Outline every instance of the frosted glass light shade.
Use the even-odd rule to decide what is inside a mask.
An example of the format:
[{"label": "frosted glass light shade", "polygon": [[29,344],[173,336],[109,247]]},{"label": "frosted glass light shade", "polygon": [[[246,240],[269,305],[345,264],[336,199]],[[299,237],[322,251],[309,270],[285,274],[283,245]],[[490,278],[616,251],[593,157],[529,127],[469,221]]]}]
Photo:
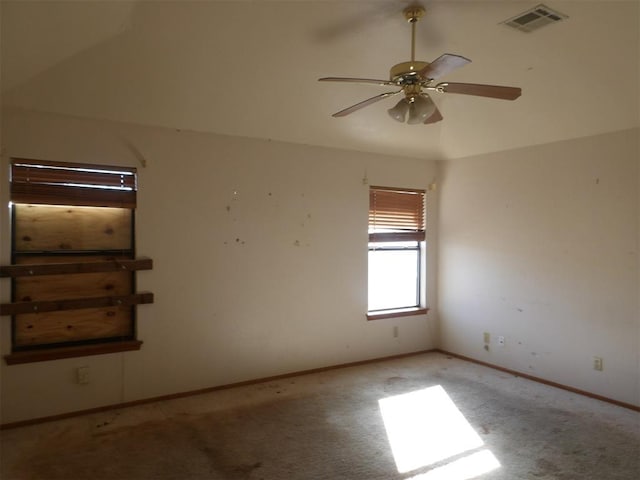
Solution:
[{"label": "frosted glass light shade", "polygon": [[387,110],[390,117],[399,122],[404,122],[406,115],[410,108],[409,103],[406,99],[402,99],[392,108]]},{"label": "frosted glass light shade", "polygon": [[407,123],[410,124],[421,124],[426,120],[434,113],[437,108],[429,96],[422,94],[415,97],[413,102],[409,105],[409,115]]}]

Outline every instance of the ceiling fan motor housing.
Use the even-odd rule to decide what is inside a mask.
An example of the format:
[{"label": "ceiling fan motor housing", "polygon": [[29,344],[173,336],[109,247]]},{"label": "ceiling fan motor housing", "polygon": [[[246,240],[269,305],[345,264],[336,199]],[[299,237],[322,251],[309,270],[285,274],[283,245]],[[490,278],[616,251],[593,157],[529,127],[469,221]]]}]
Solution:
[{"label": "ceiling fan motor housing", "polygon": [[430,64],[429,62],[415,61],[410,61],[408,62],[404,62],[394,65],[390,70],[390,80],[396,83],[405,84],[420,83],[423,79],[416,74]]}]

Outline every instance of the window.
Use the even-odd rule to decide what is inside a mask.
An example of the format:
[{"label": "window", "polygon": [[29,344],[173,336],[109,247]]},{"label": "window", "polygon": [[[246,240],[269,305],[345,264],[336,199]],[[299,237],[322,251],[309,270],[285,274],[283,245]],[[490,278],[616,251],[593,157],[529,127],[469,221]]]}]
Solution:
[{"label": "window", "polygon": [[369,213],[368,294],[368,318],[372,319],[425,313],[424,302],[424,287],[425,213],[425,191],[384,187],[371,187],[369,195],[370,199]]},{"label": "window", "polygon": [[151,268],[151,259],[135,259],[135,244],[134,240],[137,179],[135,168],[129,168],[14,159],[11,164],[11,210],[12,230],[11,265],[1,267],[0,274],[12,279],[12,303],[2,305],[1,314],[12,316],[12,353],[5,358],[8,364],[138,349],[142,342],[136,340],[135,322],[136,304],[153,302],[151,293],[135,294],[135,271]]}]

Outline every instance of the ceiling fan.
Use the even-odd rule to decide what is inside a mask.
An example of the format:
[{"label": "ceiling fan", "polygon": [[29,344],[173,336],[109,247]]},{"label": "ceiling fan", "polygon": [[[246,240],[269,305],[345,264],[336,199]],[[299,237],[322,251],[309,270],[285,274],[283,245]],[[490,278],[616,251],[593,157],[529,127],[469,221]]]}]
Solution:
[{"label": "ceiling fan", "polygon": [[343,117],[388,97],[403,93],[404,97],[392,108],[387,111],[392,118],[403,123],[408,113],[408,124],[432,124],[444,119],[427,92],[465,94],[513,101],[521,95],[521,89],[516,87],[478,84],[445,82],[434,84],[435,80],[472,61],[462,56],[447,53],[442,55],[431,63],[415,60],[415,30],[416,24],[426,11],[419,4],[403,9],[404,16],[411,25],[411,61],[399,63],[390,68],[390,80],[381,80],[361,78],[329,77],[320,78],[319,81],[362,83],[399,87],[400,90],[383,93],[365,100],[333,114],[332,117]]}]

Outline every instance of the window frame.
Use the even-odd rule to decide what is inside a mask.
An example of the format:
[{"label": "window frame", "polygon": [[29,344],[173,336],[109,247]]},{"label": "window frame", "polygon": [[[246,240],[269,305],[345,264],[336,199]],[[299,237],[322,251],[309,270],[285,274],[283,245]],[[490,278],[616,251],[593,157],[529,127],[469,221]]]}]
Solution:
[{"label": "window frame", "polygon": [[[146,292],[137,293],[137,270],[152,269],[152,259],[136,258],[136,238],[135,234],[137,185],[137,168],[83,163],[55,162],[12,158],[10,179],[11,265],[1,266],[1,276],[11,276],[11,304],[1,304],[2,315],[11,315],[11,353],[3,357],[8,365],[135,350],[139,350],[143,342],[137,339],[137,304],[153,303],[153,294]],[[84,207],[99,209],[105,207],[128,210],[126,237],[127,247],[111,249],[99,246],[84,248],[82,242],[74,249],[58,248],[32,251],[17,246],[18,229],[16,221],[20,205],[79,208]],[[16,340],[17,316],[27,313],[25,307],[44,312],[72,312],[88,308],[95,309],[96,323],[100,310],[118,308],[122,312],[128,311],[126,333],[86,336],[81,333],[76,337],[59,341],[20,345]],[[52,290],[43,297],[36,300],[17,298],[18,279],[30,276],[65,275],[96,274],[96,272],[113,272],[130,279],[124,285],[121,293],[108,293],[114,286],[106,285],[107,293],[100,296],[81,294],[72,299],[66,296],[58,300]],[[55,287],[55,276],[50,286]]]},{"label": "window frame", "polygon": [[[392,187],[370,186],[369,191],[370,204],[369,209],[369,231],[368,252],[379,250],[396,251],[413,251],[417,252],[416,281],[416,305],[370,310],[368,300],[366,318],[370,320],[427,314],[428,310],[426,306],[426,287],[425,283],[426,273],[426,190]],[[383,213],[382,228],[376,228],[377,210],[375,195],[377,191],[384,192],[388,200],[396,191],[399,195],[408,194],[414,194],[419,195],[418,203],[403,201],[400,196],[398,203],[391,199],[391,204],[381,206],[387,210]],[[416,246],[397,246],[402,242],[416,242]],[[421,214],[419,218],[410,218],[416,216],[416,206],[419,202]],[[369,292],[370,283],[366,291]],[[368,259],[368,268],[370,264]]]}]

